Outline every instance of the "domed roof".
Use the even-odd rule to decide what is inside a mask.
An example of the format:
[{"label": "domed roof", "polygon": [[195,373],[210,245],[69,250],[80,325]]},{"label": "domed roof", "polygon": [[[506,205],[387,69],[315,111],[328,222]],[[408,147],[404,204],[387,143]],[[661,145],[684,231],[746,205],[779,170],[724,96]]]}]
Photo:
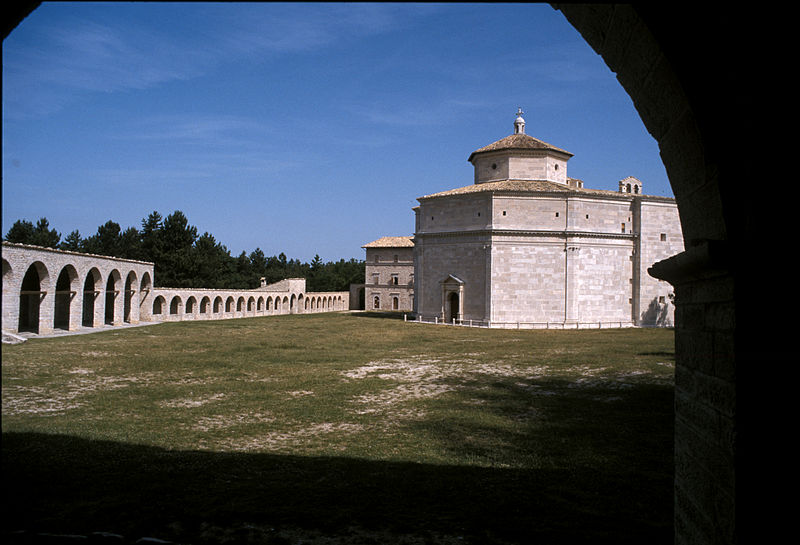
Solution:
[{"label": "domed roof", "polygon": [[507,150],[545,150],[558,152],[569,156],[573,156],[573,154],[565,150],[556,147],[526,134],[513,134],[472,152],[468,160],[472,162],[474,155],[494,151]]}]

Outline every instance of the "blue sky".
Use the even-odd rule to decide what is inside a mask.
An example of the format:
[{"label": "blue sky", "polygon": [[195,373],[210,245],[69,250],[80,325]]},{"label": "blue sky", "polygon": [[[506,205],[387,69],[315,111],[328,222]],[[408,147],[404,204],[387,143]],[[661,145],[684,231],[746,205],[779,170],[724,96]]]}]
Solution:
[{"label": "blue sky", "polygon": [[165,216],[181,209],[200,233],[210,232],[235,255],[261,248],[265,253],[310,261],[316,253],[325,261],[363,257],[362,244],[386,235],[412,235],[417,197],[473,183],[469,153],[512,133],[516,108],[525,110],[526,133],[573,153],[567,173],[592,188],[617,190],[617,181],[631,175],[642,180],[646,194],[673,196],[654,139],[647,133],[630,100],[607,67],[559,12],[546,4],[65,3],[43,3],[3,42],[2,234],[18,219],[46,218],[64,236],[76,228],[85,238],[109,219],[136,228],[153,209]]}]

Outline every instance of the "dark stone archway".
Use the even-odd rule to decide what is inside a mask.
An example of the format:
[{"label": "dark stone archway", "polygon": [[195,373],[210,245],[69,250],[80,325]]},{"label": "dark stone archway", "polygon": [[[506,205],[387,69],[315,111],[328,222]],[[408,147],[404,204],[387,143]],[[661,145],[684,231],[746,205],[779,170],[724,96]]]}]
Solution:
[{"label": "dark stone archway", "polygon": [[755,151],[769,139],[768,123],[781,117],[776,80],[762,75],[775,74],[771,60],[782,52],[771,41],[783,35],[777,28],[780,18],[771,10],[748,6],[716,8],[650,2],[647,6],[600,4],[554,4],[609,66],[633,101],[647,130],[656,140],[678,204],[686,246],[684,253],[654,265],[649,274],[673,283],[676,295],[675,460],[675,543],[682,544],[740,543],[752,532],[758,536],[754,542],[770,542],[769,535],[780,535],[779,498],[771,490],[785,475],[774,456],[785,450],[772,425],[782,415],[781,399],[785,399],[774,376],[792,361],[780,326],[787,323],[779,313],[778,294],[766,286],[768,277],[780,282],[783,262],[781,220],[791,216],[783,209],[788,201],[766,197],[777,184],[764,168],[775,161]]},{"label": "dark stone archway", "polygon": [[[676,339],[675,542],[695,545],[746,542],[745,533],[756,533],[755,543],[778,542],[794,518],[782,516],[792,504],[775,492],[788,484],[786,428],[776,423],[788,412],[793,382],[782,377],[794,364],[787,331],[791,291],[779,291],[789,278],[783,272],[796,243],[787,243],[793,201],[780,193],[782,171],[774,152],[787,133],[770,130],[784,118],[786,78],[793,68],[792,49],[775,43],[795,36],[786,29],[788,18],[770,5],[707,6],[693,4],[653,3],[646,5],[554,4],[612,70],[633,101],[647,130],[657,141],[679,208],[687,251],[653,267],[650,273],[676,285]],[[11,16],[5,19],[4,38],[39,2],[13,3]]]}]

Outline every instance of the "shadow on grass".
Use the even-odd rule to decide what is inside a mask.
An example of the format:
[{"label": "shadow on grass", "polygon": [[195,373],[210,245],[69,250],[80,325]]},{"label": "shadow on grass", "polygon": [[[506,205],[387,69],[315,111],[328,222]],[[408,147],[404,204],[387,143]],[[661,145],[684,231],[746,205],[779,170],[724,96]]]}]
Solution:
[{"label": "shadow on grass", "polygon": [[403,320],[404,315],[408,315],[409,313],[407,310],[406,312],[400,311],[355,311],[351,313],[351,316],[362,318],[392,319],[397,320]]},{"label": "shadow on grass", "polygon": [[[378,461],[347,458],[168,450],[154,447],[35,433],[4,433],[2,437],[2,467],[5,531],[19,530],[62,533],[112,532],[128,536],[153,536],[181,543],[295,543],[277,535],[278,529],[295,528],[309,536],[316,532],[343,539],[327,543],[469,543],[478,545],[543,543],[550,545],[566,543],[665,544],[673,543],[671,449],[671,429],[653,428],[670,423],[671,389],[646,387],[628,394],[630,401],[617,405],[586,397],[583,402],[554,396],[552,409],[560,413],[557,432],[534,433],[524,424],[507,431],[497,444],[509,443],[551,462],[536,465],[536,469],[442,465]],[[490,426],[459,424],[457,417],[422,431],[434,434],[447,448],[486,457],[480,437],[499,433]],[[493,413],[524,410],[518,403],[531,397],[526,387],[502,381],[490,386],[485,409]],[[552,461],[580,447],[599,456],[595,459],[572,458],[563,465]],[[658,416],[626,413],[655,403]],[[356,528],[374,537],[351,538]]]},{"label": "shadow on grass", "polygon": [[675,359],[675,351],[655,351],[651,352],[641,352],[636,355],[643,356],[659,356],[668,358],[672,361],[676,360]]}]

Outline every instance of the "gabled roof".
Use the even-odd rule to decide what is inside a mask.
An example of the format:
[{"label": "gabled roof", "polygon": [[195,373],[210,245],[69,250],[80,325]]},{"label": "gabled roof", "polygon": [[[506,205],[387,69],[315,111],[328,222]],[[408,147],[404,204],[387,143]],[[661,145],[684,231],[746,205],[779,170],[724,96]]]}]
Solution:
[{"label": "gabled roof", "polygon": [[449,274],[444,280],[440,281],[440,284],[444,284],[453,283],[461,285],[465,284],[464,283],[464,281],[452,274]]},{"label": "gabled roof", "polygon": [[481,153],[504,150],[545,150],[554,151],[571,156],[574,154],[537,139],[526,134],[513,134],[486,146],[472,152],[468,160],[471,162],[474,156]]},{"label": "gabled roof", "polygon": [[397,237],[387,236],[363,245],[362,248],[387,248],[410,247],[414,247],[413,237],[405,236],[401,236]]}]

